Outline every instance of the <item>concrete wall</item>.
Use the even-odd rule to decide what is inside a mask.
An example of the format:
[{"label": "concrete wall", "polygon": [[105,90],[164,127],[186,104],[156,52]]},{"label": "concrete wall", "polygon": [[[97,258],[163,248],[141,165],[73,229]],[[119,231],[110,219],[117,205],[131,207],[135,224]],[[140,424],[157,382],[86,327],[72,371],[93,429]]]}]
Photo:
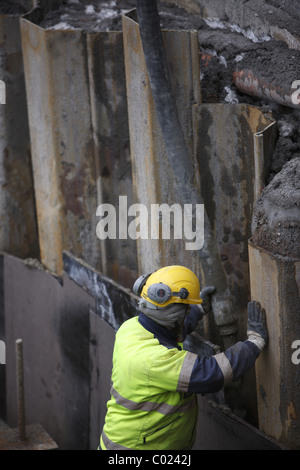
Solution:
[{"label": "concrete wall", "polygon": [[[135,312],[135,298],[125,289],[76,258],[66,253],[64,257],[66,272],[60,279],[36,266],[22,261],[10,255],[1,255],[5,275],[4,292],[7,358],[6,371],[7,421],[12,428],[17,426],[16,382],[15,378],[15,340],[23,338],[26,424],[41,424],[62,450],[89,450],[97,447],[109,397],[113,347],[116,327]],[[212,406],[206,399],[199,398],[198,434],[194,449],[279,449],[280,445],[237,417],[232,416],[216,405]],[[110,312],[116,313],[109,316],[110,324],[103,318]],[[76,283],[71,277],[77,278]],[[3,313],[0,318],[3,323]]]},{"label": "concrete wall", "polygon": [[23,338],[24,348],[25,414],[27,424],[39,423],[55,439],[61,449],[84,449],[95,448],[98,442],[100,427],[104,417],[106,402],[109,396],[111,361],[114,336],[114,330],[95,314],[95,300],[83,289],[77,285],[66,275],[59,279],[46,272],[22,262],[16,258],[6,255],[4,259],[5,281],[5,316],[7,359],[6,371],[7,421],[10,427],[17,427],[17,410],[15,378],[15,342],[18,337]]}]

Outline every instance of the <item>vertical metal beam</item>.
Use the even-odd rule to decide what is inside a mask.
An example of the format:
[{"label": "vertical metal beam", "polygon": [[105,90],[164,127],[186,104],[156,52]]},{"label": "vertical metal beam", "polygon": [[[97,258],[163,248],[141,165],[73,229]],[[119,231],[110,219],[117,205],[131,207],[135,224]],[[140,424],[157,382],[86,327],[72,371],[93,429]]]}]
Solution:
[{"label": "vertical metal beam", "polygon": [[0,15],[0,78],[5,86],[6,100],[5,104],[0,104],[0,250],[13,254],[22,258],[30,257],[38,257],[39,251],[33,184],[31,164],[30,143],[22,54],[19,20],[18,16]]},{"label": "vertical metal beam", "polygon": [[[90,92],[93,135],[95,150],[95,158],[98,204],[108,203],[113,205],[118,211],[119,205],[119,196],[126,196],[128,206],[133,203],[132,188],[132,170],[130,156],[130,148],[126,91],[123,39],[123,33],[111,31],[87,34],[87,52]],[[127,287],[132,287],[137,275],[137,253],[135,240],[128,239],[114,240],[106,239],[101,241],[101,271],[105,274]]]},{"label": "vertical metal beam", "polygon": [[97,201],[96,194],[94,151],[92,136],[85,38],[81,31],[61,31],[45,30],[25,19],[21,19],[21,28],[28,104],[34,176],[41,254],[41,260],[49,269],[57,273],[62,273],[62,252],[65,247],[95,266],[99,266],[100,260],[99,242],[95,234]]},{"label": "vertical metal beam", "polygon": [[[264,187],[271,153],[275,143],[274,135],[276,126],[275,121],[253,106],[220,104],[204,104],[194,108],[194,130],[195,152],[198,158],[198,164],[200,172],[202,197],[210,220],[227,281],[228,288],[232,296],[233,308],[238,315],[241,339],[245,336],[247,316],[246,312],[247,302],[250,297],[250,287],[248,267],[248,240],[251,234],[252,211],[256,200]],[[225,320],[219,325],[227,328]]]}]

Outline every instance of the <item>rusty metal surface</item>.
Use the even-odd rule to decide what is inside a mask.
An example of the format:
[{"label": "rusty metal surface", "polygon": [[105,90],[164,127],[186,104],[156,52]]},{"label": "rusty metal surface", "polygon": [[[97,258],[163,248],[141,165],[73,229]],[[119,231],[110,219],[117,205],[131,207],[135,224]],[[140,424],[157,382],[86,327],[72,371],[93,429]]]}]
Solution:
[{"label": "rusty metal surface", "polygon": [[6,93],[6,104],[0,104],[0,250],[10,253],[23,258],[39,255],[37,227],[35,216],[35,206],[31,165],[30,142],[28,123],[21,42],[19,23],[19,18],[7,15],[0,15],[0,78],[5,83]]},{"label": "rusty metal surface", "polygon": [[300,373],[299,364],[294,364],[292,360],[292,343],[300,338],[299,307],[300,303],[299,286],[299,261],[274,255],[249,242],[249,263],[251,286],[251,297],[260,302],[266,311],[269,340],[268,345],[259,358],[256,363],[257,396],[258,400],[259,427],[267,434],[293,449],[300,450],[300,391],[299,387]]},{"label": "rusty metal surface", "polygon": [[[113,205],[118,211],[119,205],[119,195],[127,196],[127,202],[128,206],[133,203],[132,188],[132,169],[131,164],[127,106],[124,57],[123,38],[122,32],[115,32],[111,31],[92,34],[87,34],[87,51],[93,132],[95,151],[95,160],[98,204],[108,203]],[[132,287],[137,275],[137,260],[136,241],[128,238],[121,241],[108,239],[101,241],[101,271],[105,274],[116,280],[126,287]]]},{"label": "rusty metal surface", "polygon": [[130,154],[122,32],[101,32],[89,35],[81,31],[58,31],[41,29],[35,22],[40,18],[36,12],[32,21],[22,18],[21,27],[29,111],[36,199],[42,262],[52,271],[60,274],[62,270],[62,252],[65,248],[126,286],[131,287],[137,275],[137,260],[136,243],[130,239],[124,240],[98,240],[96,233],[97,218],[96,211],[99,204],[110,203],[118,210],[119,195],[127,195],[129,206],[132,202],[132,178]]},{"label": "rusty metal surface", "polygon": [[[177,195],[162,136],[153,101],[137,23],[126,15],[123,20],[126,77],[131,151],[134,179],[133,178],[135,202],[144,204],[150,213],[150,204],[173,203],[179,200]],[[184,133],[191,150],[193,149],[192,134],[192,118],[191,107],[194,102],[199,102],[200,93],[199,73],[197,69],[198,57],[198,51],[194,46],[193,33],[184,31],[176,32],[163,31],[163,36],[166,49],[166,54],[172,64],[171,74],[176,97],[179,104],[178,109]],[[147,272],[175,260],[178,264],[182,263],[194,270],[199,272],[197,259],[184,249],[184,240],[155,240],[150,238],[146,240],[137,240],[138,248],[138,263],[140,272]]]},{"label": "rusty metal surface", "polygon": [[37,424],[35,424],[26,426],[26,439],[22,440],[19,439],[19,429],[11,429],[4,431],[0,432],[0,450],[57,450],[58,448],[57,444],[54,441],[46,432],[43,427]]},{"label": "rusty metal surface", "polygon": [[60,274],[62,270],[62,251],[64,247],[69,249],[95,266],[99,266],[99,242],[95,235],[96,219],[95,214],[97,205],[94,156],[89,99],[89,87],[87,74],[85,41],[81,31],[61,31],[45,30],[25,19],[20,19],[21,28],[31,140],[34,179],[41,254],[41,260],[51,270]]},{"label": "rusty metal surface", "polygon": [[252,70],[245,69],[240,71],[235,71],[233,75],[233,79],[236,87],[242,92],[259,98],[270,100],[279,104],[282,105],[297,109],[300,109],[300,103],[296,104],[294,97],[296,89],[291,88],[291,83],[288,83],[286,88],[276,85],[276,83],[267,83],[265,80],[258,78]]},{"label": "rusty metal surface", "polygon": [[[140,272],[148,272],[155,268],[170,263],[184,264],[199,274],[203,283],[211,282],[218,286],[219,295],[213,301],[214,320],[219,327],[227,347],[235,341],[236,325],[239,309],[235,308],[237,303],[245,308],[249,294],[249,282],[247,270],[247,247],[246,236],[250,234],[251,217],[250,213],[254,199],[254,185],[261,185],[265,175],[267,155],[269,158],[272,145],[265,151],[262,144],[270,141],[262,134],[261,142],[254,153],[254,135],[272,125],[270,121],[254,108],[240,113],[241,108],[227,105],[211,108],[200,105],[201,99],[199,72],[198,44],[192,32],[182,31],[174,33],[163,31],[163,36],[166,53],[170,63],[171,80],[186,141],[190,149],[195,170],[195,180],[203,187],[201,192],[208,218],[204,226],[212,224],[219,252],[216,263],[206,263],[201,253],[187,251],[182,240],[138,240],[138,256]],[[133,11],[123,17],[124,42],[130,134],[136,199],[147,206],[148,210],[153,203],[169,203],[180,202],[180,196],[176,192],[177,185],[167,157],[164,144],[155,110],[137,24]],[[211,239],[211,247],[214,251],[214,238],[208,229],[204,239]],[[231,136],[233,138],[227,154],[225,148]],[[209,113],[200,120],[200,109]],[[235,187],[241,175],[243,180],[236,191]],[[229,308],[231,293],[235,298],[233,305]],[[259,170],[254,184],[255,163]],[[211,132],[208,138],[208,129],[212,121]],[[226,279],[229,283],[229,293],[226,287]],[[228,244],[231,231],[233,237]],[[246,234],[241,226],[247,228]],[[218,206],[217,215],[214,205]],[[235,261],[238,267],[233,268]],[[222,181],[220,186],[220,173]]]},{"label": "rusty metal surface", "polygon": [[264,186],[269,162],[270,153],[274,147],[273,131],[275,133],[275,122],[255,107],[244,105],[208,104],[194,107],[194,130],[196,150],[200,172],[202,197],[212,226],[222,263],[226,274],[228,287],[233,297],[233,307],[238,314],[240,330],[239,334],[241,339],[245,336],[246,310],[247,302],[250,296],[250,288],[248,268],[248,240],[251,235],[251,229],[252,211],[256,200]]}]

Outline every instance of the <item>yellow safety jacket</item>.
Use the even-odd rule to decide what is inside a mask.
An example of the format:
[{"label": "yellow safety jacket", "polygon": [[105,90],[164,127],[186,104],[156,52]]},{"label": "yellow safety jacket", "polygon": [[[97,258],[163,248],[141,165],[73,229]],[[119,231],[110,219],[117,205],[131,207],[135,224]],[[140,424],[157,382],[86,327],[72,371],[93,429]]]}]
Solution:
[{"label": "yellow safety jacket", "polygon": [[190,449],[194,441],[197,412],[197,403],[195,394],[186,396],[187,382],[184,365],[187,352],[174,347],[168,348],[152,333],[143,327],[138,317],[134,317],[123,324],[117,332],[113,357],[113,365],[111,398],[107,405],[107,413],[105,423],[100,442],[101,449],[115,450],[134,449],[140,450],[157,449]]},{"label": "yellow safety jacket", "polygon": [[108,450],[187,450],[192,448],[195,438],[197,415],[197,399],[195,393],[207,393],[220,390],[226,382],[233,380],[237,368],[236,377],[252,366],[259,352],[246,342],[237,344],[232,350],[209,357],[205,358],[181,349],[172,333],[141,313],[139,316],[126,321],[119,329],[116,335],[113,357],[112,386],[111,397],[107,404],[107,412],[100,440],[100,449]]}]

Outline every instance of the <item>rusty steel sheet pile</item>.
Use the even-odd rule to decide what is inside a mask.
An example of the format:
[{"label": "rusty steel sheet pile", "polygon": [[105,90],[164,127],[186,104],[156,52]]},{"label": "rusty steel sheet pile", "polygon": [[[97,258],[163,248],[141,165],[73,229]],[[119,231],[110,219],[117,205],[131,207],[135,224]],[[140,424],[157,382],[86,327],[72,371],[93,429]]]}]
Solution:
[{"label": "rusty steel sheet pile", "polygon": [[266,433],[293,449],[300,449],[300,425],[299,421],[300,405],[299,376],[299,362],[297,352],[297,344],[299,347],[300,329],[299,315],[300,311],[300,201],[299,195],[300,165],[300,158],[296,158],[284,166],[282,170],[272,181],[268,187],[264,190],[255,207],[252,226],[253,234],[249,242],[249,251],[251,290],[251,296],[262,304],[266,311],[269,334],[269,346],[256,365],[256,375],[259,419],[259,426]]},{"label": "rusty steel sheet pile", "polygon": [[[167,116],[160,112],[157,100],[161,90],[154,86],[145,46],[145,33],[136,1],[4,0],[0,6],[0,251],[28,261],[24,264],[23,281],[29,268],[38,286],[48,275],[54,283],[48,294],[54,296],[48,304],[54,305],[49,321],[51,334],[59,344],[53,360],[68,364],[69,349],[76,342],[68,336],[70,323],[77,332],[81,313],[76,310],[76,321],[68,310],[73,287],[84,294],[85,322],[93,343],[85,340],[89,362],[101,360],[89,356],[98,355],[99,338],[104,331],[102,320],[114,333],[127,318],[137,313],[137,298],[130,292],[134,282],[140,274],[149,273],[165,265],[180,264],[192,269],[199,276],[201,286],[215,285],[216,293],[212,296],[212,311],[200,323],[208,343],[223,351],[247,336],[247,304],[253,298],[261,303],[267,316],[269,343],[252,370],[231,387],[225,387],[225,403],[258,428],[262,437],[265,432],[275,445],[300,450],[300,366],[292,353],[300,342],[300,15],[291,16],[298,5],[293,1],[283,7],[279,0],[251,0],[239,4],[235,0],[167,0],[159,3],[161,45],[165,56],[162,69],[167,70],[174,111]],[[15,288],[9,292],[5,275],[17,277],[13,261],[0,257],[0,341],[4,344],[5,335],[12,343],[15,331],[25,331],[28,339],[32,328],[13,318],[28,318],[28,325],[32,322],[33,345],[28,362],[37,373],[47,357],[40,364],[33,355],[49,334],[37,312],[42,304],[41,293],[31,319],[31,298],[35,298],[34,285],[28,301],[25,290]],[[6,396],[8,415],[14,424],[18,417],[18,427],[0,432],[0,449],[23,449],[45,450],[59,448],[41,425],[25,425],[24,378],[20,342],[16,342],[18,414],[13,405],[14,396]],[[90,415],[90,396],[96,401],[102,375],[93,371],[92,380],[85,362],[84,374],[80,378],[73,363],[67,377],[72,377],[64,389],[52,381],[51,371],[47,398],[57,401],[58,415],[64,407],[62,390],[72,390],[74,377],[84,381],[85,393],[76,395],[76,406],[80,405],[86,414],[85,428],[98,425],[98,417]],[[116,236],[98,237],[97,222],[112,207],[116,216]],[[56,431],[61,442],[72,446],[72,436],[64,436],[63,428],[68,420],[71,429],[76,419],[71,409],[55,423],[56,417],[51,418],[50,429]],[[202,227],[195,225],[195,209],[189,235],[194,234],[193,243],[185,232],[188,215],[183,211],[188,206],[202,206]],[[178,135],[173,140],[184,144],[176,157],[162,121],[170,123],[176,114]],[[49,418],[47,408],[40,413],[31,396],[29,415]],[[74,441],[77,446],[89,445],[90,429],[84,429],[84,438],[81,445],[79,433]],[[136,206],[135,230],[131,237],[128,222]],[[12,387],[12,355],[5,366]],[[165,237],[164,208],[169,218],[169,236]],[[147,234],[142,235],[142,217],[146,214]],[[162,209],[154,227],[154,206]],[[188,244],[204,241],[199,248],[187,249]],[[64,289],[70,289],[70,298],[62,301]],[[27,302],[18,305],[17,290]],[[80,348],[73,351],[78,363]],[[32,394],[39,401],[39,387]],[[109,352],[113,342],[108,334]],[[14,315],[12,305],[20,306]],[[43,274],[37,272],[35,260]]]},{"label": "rusty steel sheet pile", "polygon": [[[31,163],[31,152],[29,130],[27,118],[27,109],[19,19],[19,15],[1,14],[1,11],[14,11],[10,9],[3,10],[0,6],[0,74],[1,84],[5,86],[5,104],[1,99],[0,110],[0,238],[0,250],[13,254],[22,258],[39,256],[39,249],[37,227],[35,216],[35,202]],[[16,11],[24,13],[23,8]]]}]

